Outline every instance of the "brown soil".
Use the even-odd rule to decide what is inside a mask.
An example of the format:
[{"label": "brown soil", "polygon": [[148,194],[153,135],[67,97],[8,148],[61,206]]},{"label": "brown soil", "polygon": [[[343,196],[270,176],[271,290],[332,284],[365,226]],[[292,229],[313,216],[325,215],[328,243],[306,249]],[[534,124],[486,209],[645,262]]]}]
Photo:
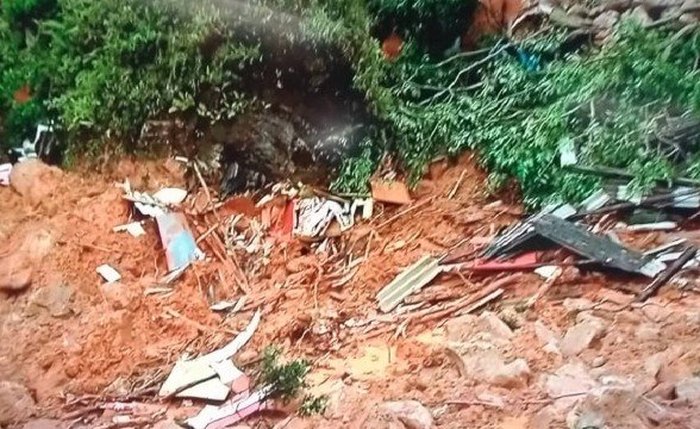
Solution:
[{"label": "brown soil", "polygon": [[[0,188],[0,239],[0,257],[27,249],[40,233],[50,235],[53,245],[45,257],[32,265],[32,282],[27,290],[0,296],[0,379],[26,384],[39,404],[38,417],[63,417],[90,394],[122,397],[130,392],[151,392],[170,370],[172,362],[184,353],[208,352],[230,340],[249,320],[255,307],[263,310],[263,320],[250,345],[237,358],[244,367],[268,344],[282,345],[288,355],[310,358],[315,364],[311,379],[314,391],[343,397],[333,402],[325,417],[308,419],[309,427],[373,427],[370,407],[385,400],[416,399],[437,412],[436,425],[448,428],[522,428],[544,406],[538,376],[562,365],[562,357],[544,353],[531,325],[537,319],[563,333],[574,321],[561,304],[564,298],[584,297],[594,302],[624,296],[612,289],[641,286],[644,280],[580,273],[570,268],[533,310],[518,314],[523,319],[509,355],[526,359],[533,373],[529,385],[514,389],[492,388],[461,379],[454,363],[444,354],[444,319],[408,324],[397,339],[395,326],[369,331],[351,324],[378,318],[375,294],[404,268],[426,254],[439,256],[465,241],[467,250],[483,245],[500,227],[513,221],[522,212],[519,206],[501,203],[485,192],[485,175],[468,155],[454,166],[436,162],[412,195],[416,209],[386,222],[406,207],[377,206],[372,220],[358,225],[336,241],[344,258],[315,254],[309,244],[297,240],[266,238],[275,241],[266,265],[259,256],[237,252],[234,259],[222,255],[211,234],[201,245],[208,258],[192,267],[175,284],[172,294],[144,294],[167,269],[156,226],[146,223],[146,235],[138,238],[111,229],[130,220],[130,206],[115,183],[128,178],[137,190],[184,185],[183,173],[173,161],[123,162],[101,174],[68,172],[37,185],[52,190],[41,199],[22,197],[9,188]],[[635,341],[635,328],[650,317],[640,310],[597,309],[598,315],[615,324],[615,337],[608,336],[580,356],[586,363],[603,354],[610,369],[633,376],[639,374],[643,359],[675,342],[688,345],[696,342],[699,328],[686,322],[688,311],[699,300],[668,289],[654,306],[665,305],[664,338],[652,344]],[[493,282],[498,276],[464,278],[443,274],[420,294],[426,296],[441,289],[468,295]],[[492,309],[511,309],[539,288],[543,281],[533,273],[522,273]],[[447,406],[446,400],[472,400],[485,391],[496,392],[508,400],[503,410],[481,405]],[[213,301],[238,299],[246,289],[249,293],[245,311],[225,318],[209,309]],[[220,212],[188,216],[196,236],[202,234],[226,214],[225,207]],[[121,283],[106,287],[94,269],[105,262],[122,274]],[[332,287],[343,276],[348,254],[364,259],[354,276],[342,287]],[[700,354],[689,353],[673,375],[677,378],[692,373],[700,366]],[[624,237],[637,245],[664,237],[634,236]],[[67,302],[56,290],[63,286],[73,293]],[[258,422],[263,428],[274,423],[274,417],[265,416]],[[201,190],[194,200],[200,206],[207,198]],[[174,410],[184,405],[178,400],[167,403]],[[631,322],[617,322],[624,314]],[[458,183],[453,199],[447,197]]]}]

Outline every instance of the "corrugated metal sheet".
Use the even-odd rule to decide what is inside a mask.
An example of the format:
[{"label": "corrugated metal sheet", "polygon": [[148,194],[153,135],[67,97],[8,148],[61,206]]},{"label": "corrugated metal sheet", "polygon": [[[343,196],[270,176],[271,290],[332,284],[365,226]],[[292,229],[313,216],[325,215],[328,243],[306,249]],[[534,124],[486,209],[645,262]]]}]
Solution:
[{"label": "corrugated metal sheet", "polygon": [[381,311],[386,313],[392,310],[402,302],[406,297],[422,288],[433,280],[442,270],[437,259],[427,256],[425,256],[406,269],[400,274],[377,294],[377,300]]}]

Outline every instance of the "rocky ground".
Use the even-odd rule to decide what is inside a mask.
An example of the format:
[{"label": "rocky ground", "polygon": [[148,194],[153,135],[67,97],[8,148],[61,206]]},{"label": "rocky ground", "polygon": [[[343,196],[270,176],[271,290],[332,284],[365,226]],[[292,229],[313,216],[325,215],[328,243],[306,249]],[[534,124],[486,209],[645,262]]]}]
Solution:
[{"label": "rocky ground", "polygon": [[[289,357],[304,357],[313,361],[309,391],[330,397],[324,415],[300,418],[283,408],[250,418],[241,428],[500,428],[700,428],[700,298],[691,288],[681,291],[672,284],[644,304],[633,303],[632,291],[646,285],[643,279],[567,269],[549,286],[536,273],[493,273],[487,276],[441,275],[410,301],[422,305],[474,296],[498,282],[506,290],[503,296],[470,314],[449,313],[441,317],[404,318],[380,315],[374,295],[405,267],[427,254],[439,256],[461,243],[476,249],[522,213],[514,198],[489,196],[485,191],[485,175],[468,156],[455,165],[437,161],[415,191],[410,207],[377,207],[374,217],[337,239],[336,255],[313,252],[307,242],[270,235],[268,253],[222,255],[208,238],[200,241],[208,258],[190,268],[169,293],[153,293],[152,286],[167,269],[156,226],[148,223],[143,237],[112,232],[112,227],[129,222],[130,206],[115,183],[128,178],[136,189],[151,190],[184,184],[184,174],[176,161],[120,162],[102,172],[65,172],[35,163],[14,171],[12,188],[0,187],[0,422],[0,427],[39,428],[66,427],[175,427],[175,419],[195,413],[203,404],[190,401],[156,399],[155,393],[177,357],[210,351],[227,342],[246,325],[256,307],[263,310],[263,319],[251,342],[235,359],[239,367],[251,371],[260,352],[269,344],[281,345]],[[196,206],[206,199],[200,190],[186,210],[197,237],[232,212],[245,212],[246,226],[266,217],[265,210],[226,206],[205,215]],[[235,300],[245,294],[249,299],[241,312],[223,317],[209,308],[220,299]],[[665,241],[666,233],[622,236],[623,241],[642,247]],[[105,285],[94,269],[108,262],[123,275],[120,283]],[[129,402],[130,422],[115,419]],[[362,262],[348,269],[348,255]],[[533,302],[530,298],[542,289],[545,293]]]}]

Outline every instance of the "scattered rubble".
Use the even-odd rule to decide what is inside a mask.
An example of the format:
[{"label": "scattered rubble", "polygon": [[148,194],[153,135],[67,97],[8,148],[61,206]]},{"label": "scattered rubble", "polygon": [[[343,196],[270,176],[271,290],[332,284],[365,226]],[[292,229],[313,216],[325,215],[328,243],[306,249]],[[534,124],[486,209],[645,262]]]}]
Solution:
[{"label": "scattered rubble", "polygon": [[[82,194],[83,208],[52,220],[48,242],[31,251],[45,256],[41,264],[25,259],[31,290],[12,295],[0,329],[35,339],[36,346],[19,345],[25,357],[3,349],[18,362],[48,346],[22,374],[39,371],[67,392],[85,392],[80,385],[104,372],[104,378],[89,386],[101,395],[60,397],[61,413],[89,427],[172,424],[175,420],[206,429],[238,424],[262,414],[309,426],[364,424],[368,410],[383,410],[386,418],[407,427],[431,427],[455,420],[476,428],[495,421],[515,427],[547,421],[581,426],[628,421],[617,410],[631,403],[640,422],[652,414],[632,397],[646,389],[675,402],[676,410],[661,402],[652,417],[670,421],[687,412],[682,403],[695,403],[691,359],[655,354],[677,340],[687,356],[695,335],[684,314],[697,302],[693,290],[696,255],[682,256],[694,244],[693,237],[677,237],[693,225],[680,216],[675,231],[633,231],[618,224],[632,225],[617,196],[601,192],[582,206],[554,206],[497,234],[517,214],[504,203],[490,205],[469,183],[471,170],[447,170],[444,181],[414,192],[407,208],[385,206],[373,213],[377,198],[335,196],[316,191],[272,192],[259,200],[239,195],[233,203],[216,201],[215,193],[187,192],[163,179],[126,198],[111,182],[96,192],[101,206]],[[294,417],[271,398],[269,386],[257,385],[251,369],[263,347],[274,343],[320,362],[311,389],[332,384],[332,409],[320,416]],[[45,404],[57,387],[34,382],[27,385],[39,404]],[[610,375],[639,377],[644,387],[611,383]],[[656,296],[644,301],[641,291],[654,282],[665,283]],[[26,231],[16,232],[0,228],[15,249]],[[104,263],[118,274],[107,269],[104,283],[98,281],[94,271]],[[96,214],[119,208],[93,225]],[[13,205],[23,198],[5,188]],[[414,398],[389,407],[384,400]],[[308,199],[319,211],[301,211]],[[64,278],[49,277],[47,270],[60,271]],[[298,234],[308,222],[311,237]],[[0,373],[13,364],[0,360]],[[141,401],[153,409],[135,411]],[[153,394],[159,394],[163,403],[151,403]],[[48,325],[61,335],[47,334]],[[0,250],[0,261],[11,255]],[[495,216],[476,216],[484,210]],[[244,343],[249,350],[236,354]],[[437,215],[448,225],[436,224]]]}]

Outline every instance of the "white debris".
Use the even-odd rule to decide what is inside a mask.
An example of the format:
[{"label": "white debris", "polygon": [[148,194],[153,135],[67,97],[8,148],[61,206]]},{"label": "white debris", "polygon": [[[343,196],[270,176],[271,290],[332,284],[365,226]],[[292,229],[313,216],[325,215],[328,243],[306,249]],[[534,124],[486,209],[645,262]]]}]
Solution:
[{"label": "white debris", "polygon": [[625,229],[629,231],[639,232],[656,231],[664,231],[675,230],[678,226],[677,222],[667,221],[657,222],[653,223],[641,224],[628,225]]},{"label": "white debris", "polygon": [[561,274],[561,270],[558,266],[552,265],[547,265],[549,266],[544,266],[536,268],[534,272],[542,277],[547,280],[551,279]]},{"label": "white debris", "polygon": [[103,264],[96,269],[97,273],[101,275],[105,279],[107,283],[113,283],[118,281],[121,279],[121,275],[112,267],[106,264]]},{"label": "white debris", "polygon": [[[204,395],[199,388],[192,392],[191,388],[197,386],[201,383],[216,377],[224,377],[216,380],[220,383],[224,383],[224,381],[242,375],[233,365],[230,360],[251,338],[260,321],[261,315],[260,310],[256,312],[248,325],[232,342],[220,349],[211,353],[192,360],[178,360],[173,369],[159,390],[159,396],[163,397],[177,394],[194,398],[193,394]],[[211,387],[218,392],[219,388],[212,383]]]},{"label": "white debris", "polygon": [[12,170],[12,164],[8,163],[4,164],[0,164],[0,185],[7,186],[9,186],[10,182],[10,174]]},{"label": "white debris", "polygon": [[125,231],[134,237],[144,236],[146,233],[141,223],[142,222],[133,222],[131,223],[117,226],[113,228],[113,232],[120,232]]},{"label": "white debris", "polygon": [[188,194],[186,190],[178,188],[163,188],[153,194],[153,198],[154,198],[163,204],[175,206],[181,204],[186,198]]}]

